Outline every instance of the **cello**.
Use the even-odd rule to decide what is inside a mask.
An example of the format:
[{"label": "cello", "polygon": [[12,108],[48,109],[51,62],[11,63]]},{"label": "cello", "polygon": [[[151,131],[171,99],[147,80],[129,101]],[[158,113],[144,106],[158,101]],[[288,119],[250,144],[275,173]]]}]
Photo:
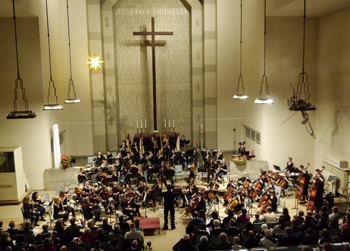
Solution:
[{"label": "cello", "polygon": [[[305,175],[307,175],[306,173],[302,173],[302,174],[299,179],[299,185],[298,189],[299,189],[297,194],[296,197],[297,200],[300,200],[302,196],[303,191],[305,184]],[[309,169],[310,164],[311,163],[307,163],[308,165],[307,167],[303,169],[305,171],[308,167]]]},{"label": "cello", "polygon": [[216,181],[216,178],[213,184],[210,188],[210,192],[208,194],[208,199],[212,199],[213,200],[217,198],[216,190],[217,192],[219,187],[219,186]]},{"label": "cello", "polygon": [[[230,186],[227,190],[227,191],[224,196],[224,201],[227,201],[233,197],[234,187],[235,186],[231,185]],[[231,181],[234,183],[235,181],[236,180]]]}]

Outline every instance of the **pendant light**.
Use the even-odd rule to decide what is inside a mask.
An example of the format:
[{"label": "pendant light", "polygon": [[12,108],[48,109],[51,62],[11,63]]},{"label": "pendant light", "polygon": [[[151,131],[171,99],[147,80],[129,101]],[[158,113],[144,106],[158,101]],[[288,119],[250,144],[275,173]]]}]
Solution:
[{"label": "pendant light", "polygon": [[[51,55],[50,42],[49,22],[48,7],[48,1],[46,0],[46,9],[47,27],[48,45],[49,65],[50,77],[49,84],[47,100],[49,102],[43,106],[43,110],[45,111],[50,110],[63,110],[63,108],[62,106],[58,104],[58,98],[56,92],[56,90],[52,75]],[[52,88],[53,92],[53,93],[55,100],[56,103],[50,103],[51,91]]]},{"label": "pendant light", "polygon": [[[69,0],[67,0],[67,19],[68,33],[68,37],[69,55],[69,60],[70,72],[70,76],[68,88],[68,97],[65,101],[66,104],[73,104],[80,103],[80,99],[77,98],[76,95],[75,87],[73,78],[72,77],[72,72],[71,53],[71,45],[70,32],[69,13]],[[73,97],[71,97],[71,92],[73,92]]]},{"label": "pendant light", "polygon": [[299,111],[316,110],[316,109],[310,102],[310,94],[309,89],[308,76],[306,72],[305,71],[305,44],[306,40],[305,36],[306,32],[306,0],[304,0],[304,5],[303,26],[303,43],[302,64],[302,71],[299,75],[299,80],[297,84],[297,87],[296,92],[293,87],[292,85],[293,90],[293,94],[291,98],[287,100],[288,106],[289,106],[289,110],[295,111]]},{"label": "pendant light", "polygon": [[[255,101],[256,104],[273,104],[273,98],[272,100],[269,96],[269,91],[267,78],[266,73],[266,0],[264,0],[264,50],[263,73],[262,80],[260,86],[259,96]],[[264,89],[265,87],[265,91]]]},{"label": "pendant light", "polygon": [[[13,102],[14,107],[14,111],[11,111],[9,115],[8,113],[7,119],[18,119],[35,118],[36,114],[33,112],[28,110],[28,101],[26,97],[25,87],[24,89],[23,81],[20,76],[19,59],[18,51],[17,30],[16,23],[15,4],[15,0],[13,0],[13,16],[14,24],[15,44],[16,57],[17,69],[17,78],[15,81],[15,85],[14,94],[15,98]],[[24,102],[24,106],[25,110],[23,111],[18,111],[17,108],[18,95],[17,91],[21,91],[22,95],[22,101]]]},{"label": "pendant light", "polygon": [[243,78],[242,73],[242,11],[243,7],[242,0],[240,2],[240,74],[238,79],[237,90],[236,94],[233,97],[233,98],[238,99],[246,99],[249,97],[245,94]]}]

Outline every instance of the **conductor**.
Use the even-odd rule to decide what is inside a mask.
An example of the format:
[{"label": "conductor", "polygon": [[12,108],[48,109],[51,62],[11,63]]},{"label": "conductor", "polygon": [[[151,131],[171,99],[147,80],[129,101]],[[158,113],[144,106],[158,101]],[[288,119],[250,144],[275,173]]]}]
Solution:
[{"label": "conductor", "polygon": [[164,225],[163,230],[168,230],[168,216],[170,210],[171,230],[172,228],[172,230],[176,228],[175,225],[175,212],[174,205],[176,194],[175,195],[172,191],[172,187],[173,186],[169,185],[167,187],[167,192],[164,192],[161,194],[164,198]]}]

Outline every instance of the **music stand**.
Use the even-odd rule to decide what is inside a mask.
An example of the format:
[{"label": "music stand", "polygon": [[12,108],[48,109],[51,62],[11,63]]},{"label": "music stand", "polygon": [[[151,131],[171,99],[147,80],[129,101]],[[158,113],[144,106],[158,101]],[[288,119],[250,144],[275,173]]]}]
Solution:
[{"label": "music stand", "polygon": [[279,166],[275,165],[273,165],[274,169],[278,171],[279,172],[281,172],[281,168]]},{"label": "music stand", "polygon": [[333,175],[329,175],[327,182],[330,182],[332,187],[332,190],[331,190],[334,195],[333,187],[334,183],[336,183],[337,179],[337,176]]}]

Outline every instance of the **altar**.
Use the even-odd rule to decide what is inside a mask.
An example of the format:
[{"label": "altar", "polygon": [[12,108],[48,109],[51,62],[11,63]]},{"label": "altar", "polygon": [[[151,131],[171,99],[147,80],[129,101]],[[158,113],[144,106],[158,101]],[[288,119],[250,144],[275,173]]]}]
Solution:
[{"label": "altar", "polygon": [[243,176],[243,173],[248,173],[251,179],[254,180],[264,171],[268,171],[269,170],[269,166],[268,161],[260,160],[248,160],[246,164],[242,165],[236,165],[233,161],[229,161],[229,167],[228,174],[231,180],[232,179],[237,179]]}]

